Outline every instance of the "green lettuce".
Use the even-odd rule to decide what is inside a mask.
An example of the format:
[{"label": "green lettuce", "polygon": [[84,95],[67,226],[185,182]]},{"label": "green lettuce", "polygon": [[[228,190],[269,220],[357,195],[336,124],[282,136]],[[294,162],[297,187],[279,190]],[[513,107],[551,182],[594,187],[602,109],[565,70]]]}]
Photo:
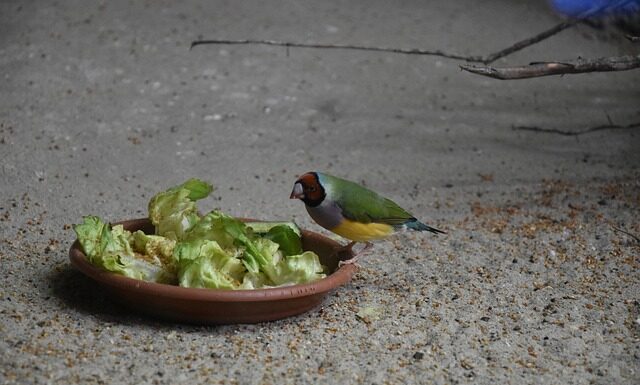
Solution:
[{"label": "green lettuce", "polygon": [[253,241],[260,257],[256,259],[260,266],[260,272],[264,274],[269,282],[264,286],[279,286],[306,283],[314,281],[325,277],[324,270],[316,253],[310,252],[305,252],[298,255],[284,256],[277,243],[266,238],[258,238]]},{"label": "green lettuce", "polygon": [[268,262],[252,239],[255,238],[252,230],[241,221],[219,211],[212,211],[206,215],[189,231],[185,235],[185,240],[190,241],[198,239],[203,239],[215,241],[223,248],[228,249],[241,247],[244,251],[242,260],[247,270],[256,273],[260,270],[260,265],[264,265]]},{"label": "green lettuce", "polygon": [[89,262],[105,270],[120,274],[128,277],[147,281],[160,282],[167,282],[171,279],[160,262],[151,260],[140,254],[136,255],[130,244],[131,233],[124,229],[121,225],[111,226],[95,216],[86,216],[81,224],[74,226],[74,230]]},{"label": "green lettuce", "polygon": [[208,240],[196,240],[188,242],[182,242],[177,245],[175,254],[178,261],[179,271],[179,285],[185,287],[189,287],[223,289],[238,289],[246,271],[240,259],[236,256],[222,249],[217,242]]},{"label": "green lettuce", "polygon": [[256,233],[261,235],[268,233],[272,228],[280,226],[284,226],[288,227],[299,237],[301,236],[301,232],[298,226],[294,222],[286,221],[258,221],[254,222],[244,222],[249,227]]},{"label": "green lettuce", "polygon": [[197,212],[196,201],[207,197],[213,189],[211,185],[197,179],[191,179],[182,184],[155,195],[149,203],[149,217],[155,228],[155,234],[149,235],[139,231],[131,233],[120,226],[111,226],[94,216],[85,217],[83,223],[74,227],[80,243],[89,261],[93,264],[106,270],[133,278],[157,282],[176,284],[186,287],[225,289],[255,289],[311,282],[326,277],[316,253],[303,251],[300,230],[293,222],[257,222],[245,223],[220,211],[213,211],[201,217]]},{"label": "green lettuce", "polygon": [[248,270],[255,278],[251,278],[252,282],[259,282],[263,287],[270,286],[276,286],[296,284],[311,282],[325,277],[324,270],[316,253],[310,252],[305,252],[298,255],[294,255],[284,256],[279,244],[266,238],[256,237],[252,239],[248,237],[241,237],[241,242],[245,248],[243,256],[243,261]]},{"label": "green lettuce", "polygon": [[252,288],[311,282],[324,277],[323,268],[316,254],[311,252],[303,253],[301,245],[301,238],[291,225],[281,223],[269,227],[267,232],[262,237],[255,234],[252,227],[241,221],[219,211],[212,211],[204,217],[186,233],[184,237],[185,241],[206,240],[214,241],[228,253],[232,250],[236,250],[247,272],[246,279],[243,280],[242,288]]},{"label": "green lettuce", "polygon": [[301,254],[303,252],[300,234],[295,231],[292,227],[288,225],[281,224],[271,228],[264,236],[266,238],[278,244],[285,256],[289,256]]},{"label": "green lettuce", "polygon": [[85,253],[90,262],[98,262],[102,254],[125,254],[132,255],[133,253],[129,243],[129,239],[130,233],[121,226],[115,226],[112,232],[111,226],[103,221],[97,216],[87,216],[83,218],[83,223],[74,226],[74,230]]},{"label": "green lettuce", "polygon": [[247,222],[246,226],[250,227],[253,231],[263,237],[275,242],[280,246],[280,250],[287,256],[301,254],[302,252],[301,231],[295,223],[291,222],[273,222],[264,221],[260,222]]},{"label": "green lettuce", "polygon": [[301,254],[289,256],[283,259],[278,266],[278,274],[279,278],[278,285],[289,285],[312,282],[326,277],[323,266],[322,266],[316,253],[310,251],[306,251]]},{"label": "green lettuce", "polygon": [[157,194],[151,199],[148,206],[149,218],[155,227],[157,235],[163,236],[174,240],[178,240],[182,238],[185,232],[195,225],[199,220],[195,201],[205,198],[213,191],[213,187],[209,184],[203,181],[196,179],[189,179],[185,183]]},{"label": "green lettuce", "polygon": [[308,251],[298,255],[277,259],[278,263],[272,264],[272,277],[270,278],[266,273],[260,272],[255,273],[251,272],[247,272],[244,276],[242,284],[240,286],[241,289],[256,289],[299,284],[311,282],[327,277],[323,272],[323,267],[320,263],[316,254]]},{"label": "green lettuce", "polygon": [[216,241],[222,248],[231,249],[236,247],[236,239],[246,232],[245,225],[237,219],[225,214],[220,211],[214,210],[204,216],[190,229],[183,236],[183,241],[204,240]]},{"label": "green lettuce", "polygon": [[272,283],[269,280],[264,273],[257,272],[257,273],[248,272],[244,275],[242,283],[239,287],[239,289],[247,290],[260,289],[272,287]]},{"label": "green lettuce", "polygon": [[171,239],[155,235],[149,235],[139,230],[130,235],[129,241],[133,251],[143,256],[147,259],[151,259],[156,265],[161,265],[167,274],[167,280],[173,283],[177,283],[177,269],[176,260],[173,253],[175,248],[176,242]]}]

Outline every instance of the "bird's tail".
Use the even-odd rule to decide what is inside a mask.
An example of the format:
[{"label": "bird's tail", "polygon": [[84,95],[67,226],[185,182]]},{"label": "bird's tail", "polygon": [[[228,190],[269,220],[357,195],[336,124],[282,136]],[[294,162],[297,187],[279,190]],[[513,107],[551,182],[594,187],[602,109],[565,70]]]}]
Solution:
[{"label": "bird's tail", "polygon": [[407,227],[406,228],[417,231],[428,231],[436,234],[440,233],[445,234],[447,233],[443,231],[427,225],[419,221],[415,218],[413,218],[403,224]]}]

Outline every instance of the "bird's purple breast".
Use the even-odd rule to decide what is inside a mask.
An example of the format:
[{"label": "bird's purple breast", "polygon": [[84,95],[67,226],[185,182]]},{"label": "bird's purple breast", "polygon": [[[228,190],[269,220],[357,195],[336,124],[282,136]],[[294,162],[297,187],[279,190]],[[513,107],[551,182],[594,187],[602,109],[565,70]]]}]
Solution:
[{"label": "bird's purple breast", "polygon": [[344,218],[342,214],[342,209],[334,202],[329,201],[325,200],[323,203],[315,207],[306,206],[307,211],[313,220],[318,224],[326,229],[330,230],[334,228],[340,224]]}]

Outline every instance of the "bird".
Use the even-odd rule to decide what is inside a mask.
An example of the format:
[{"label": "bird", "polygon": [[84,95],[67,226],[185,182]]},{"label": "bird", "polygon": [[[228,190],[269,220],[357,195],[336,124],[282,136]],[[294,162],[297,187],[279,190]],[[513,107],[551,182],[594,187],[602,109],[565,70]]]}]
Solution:
[{"label": "bird", "polygon": [[394,202],[365,187],[351,181],[320,172],[312,171],[301,175],[295,182],[289,199],[298,199],[304,202],[307,211],[311,218],[320,226],[338,235],[351,241],[343,249],[351,250],[357,242],[365,243],[364,248],[350,259],[340,262],[341,265],[355,263],[360,255],[372,246],[371,241],[384,239],[394,234],[405,230],[426,231],[436,234],[447,233],[425,224]]}]

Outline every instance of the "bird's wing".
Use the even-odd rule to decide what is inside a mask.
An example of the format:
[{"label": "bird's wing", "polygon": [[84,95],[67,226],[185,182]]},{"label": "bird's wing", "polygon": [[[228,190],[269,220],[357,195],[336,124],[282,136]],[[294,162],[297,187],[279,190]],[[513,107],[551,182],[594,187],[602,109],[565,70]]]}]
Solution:
[{"label": "bird's wing", "polygon": [[400,225],[412,218],[412,215],[392,201],[379,195],[372,191],[355,184],[344,187],[346,187],[336,202],[341,208],[345,218],[363,223],[382,223],[392,225]]}]

